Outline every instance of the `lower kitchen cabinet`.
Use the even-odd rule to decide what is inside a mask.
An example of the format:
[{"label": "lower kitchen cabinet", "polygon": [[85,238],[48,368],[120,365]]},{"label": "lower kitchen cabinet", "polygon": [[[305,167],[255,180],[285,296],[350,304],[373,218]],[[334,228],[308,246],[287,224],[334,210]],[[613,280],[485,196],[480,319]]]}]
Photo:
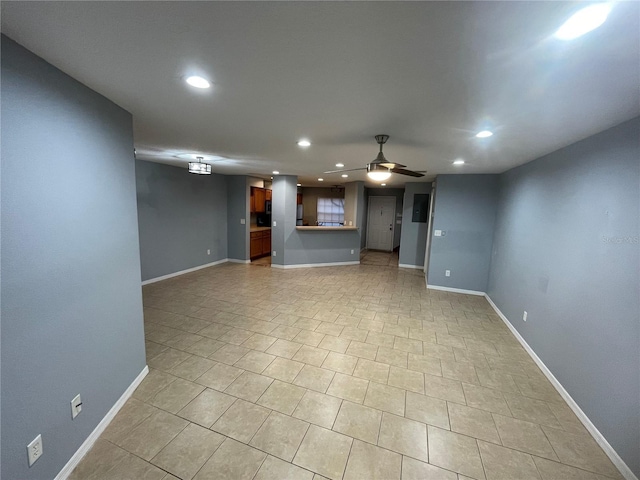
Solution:
[{"label": "lower kitchen cabinet", "polygon": [[271,250],[271,230],[263,230],[265,231],[250,232],[250,258],[253,259],[268,255],[270,254]]}]

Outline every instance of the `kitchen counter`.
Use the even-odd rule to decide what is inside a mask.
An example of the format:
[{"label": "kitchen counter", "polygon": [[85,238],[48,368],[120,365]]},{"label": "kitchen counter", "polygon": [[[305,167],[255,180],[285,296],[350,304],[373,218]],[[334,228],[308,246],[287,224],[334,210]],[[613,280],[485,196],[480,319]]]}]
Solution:
[{"label": "kitchen counter", "polygon": [[253,226],[253,224],[250,228],[250,232],[258,232],[267,231],[271,230],[271,227],[263,227]]},{"label": "kitchen counter", "polygon": [[357,227],[349,226],[296,226],[296,230],[307,231],[357,231],[358,229]]}]

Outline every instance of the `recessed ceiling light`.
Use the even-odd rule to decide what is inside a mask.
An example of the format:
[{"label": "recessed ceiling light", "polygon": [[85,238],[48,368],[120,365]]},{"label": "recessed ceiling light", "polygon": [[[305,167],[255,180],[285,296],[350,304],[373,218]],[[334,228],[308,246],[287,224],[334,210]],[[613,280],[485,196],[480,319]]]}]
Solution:
[{"label": "recessed ceiling light", "polygon": [[299,187],[303,186],[299,183],[296,185]]},{"label": "recessed ceiling light", "polygon": [[386,183],[382,183],[381,186],[386,186]]},{"label": "recessed ceiling light", "polygon": [[479,132],[475,135],[477,138],[484,138],[491,137],[493,134],[494,133],[488,130],[484,130]]},{"label": "recessed ceiling light", "polygon": [[276,170],[275,169],[272,173],[275,175],[278,175],[280,172]]},{"label": "recessed ceiling light", "polygon": [[607,17],[611,10],[611,5],[607,3],[600,3],[588,6],[580,10],[570,17],[555,33],[555,37],[562,40],[571,40],[579,37],[595,29],[600,26],[606,21]]},{"label": "recessed ceiling light", "polygon": [[334,165],[339,168],[343,168],[344,166],[345,165],[341,163],[338,163]]},{"label": "recessed ceiling light", "polygon": [[341,177],[344,178],[348,178],[348,174],[342,174]]},{"label": "recessed ceiling light", "polygon": [[460,159],[453,161],[453,165],[461,165],[465,164],[465,161],[461,159]]},{"label": "recessed ceiling light", "polygon": [[305,148],[310,146],[311,144],[312,143],[308,140],[306,139],[302,139],[297,142],[297,145],[301,147],[305,147]]},{"label": "recessed ceiling light", "polygon": [[323,178],[318,178],[318,181],[322,182],[323,180]]},{"label": "recessed ceiling light", "polygon": [[198,76],[188,76],[185,81],[190,85],[196,88],[205,89],[210,87],[210,82],[202,77]]}]

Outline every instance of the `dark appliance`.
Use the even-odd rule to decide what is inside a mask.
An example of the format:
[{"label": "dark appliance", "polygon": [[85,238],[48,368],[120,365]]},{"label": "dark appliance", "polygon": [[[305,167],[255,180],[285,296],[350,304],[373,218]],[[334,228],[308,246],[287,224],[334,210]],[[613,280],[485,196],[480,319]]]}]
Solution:
[{"label": "dark appliance", "polygon": [[259,227],[268,227],[270,226],[271,218],[271,214],[263,213],[258,213],[256,216],[256,225]]},{"label": "dark appliance", "polygon": [[265,203],[265,213],[269,215],[271,215],[271,208],[272,204],[271,200],[266,200]]}]

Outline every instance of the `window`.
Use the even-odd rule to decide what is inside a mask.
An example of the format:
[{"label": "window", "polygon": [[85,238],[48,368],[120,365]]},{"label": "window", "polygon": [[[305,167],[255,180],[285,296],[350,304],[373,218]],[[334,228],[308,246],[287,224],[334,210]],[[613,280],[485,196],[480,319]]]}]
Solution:
[{"label": "window", "polygon": [[318,198],[317,203],[317,224],[320,226],[340,226],[344,224],[344,199],[334,198]]}]

